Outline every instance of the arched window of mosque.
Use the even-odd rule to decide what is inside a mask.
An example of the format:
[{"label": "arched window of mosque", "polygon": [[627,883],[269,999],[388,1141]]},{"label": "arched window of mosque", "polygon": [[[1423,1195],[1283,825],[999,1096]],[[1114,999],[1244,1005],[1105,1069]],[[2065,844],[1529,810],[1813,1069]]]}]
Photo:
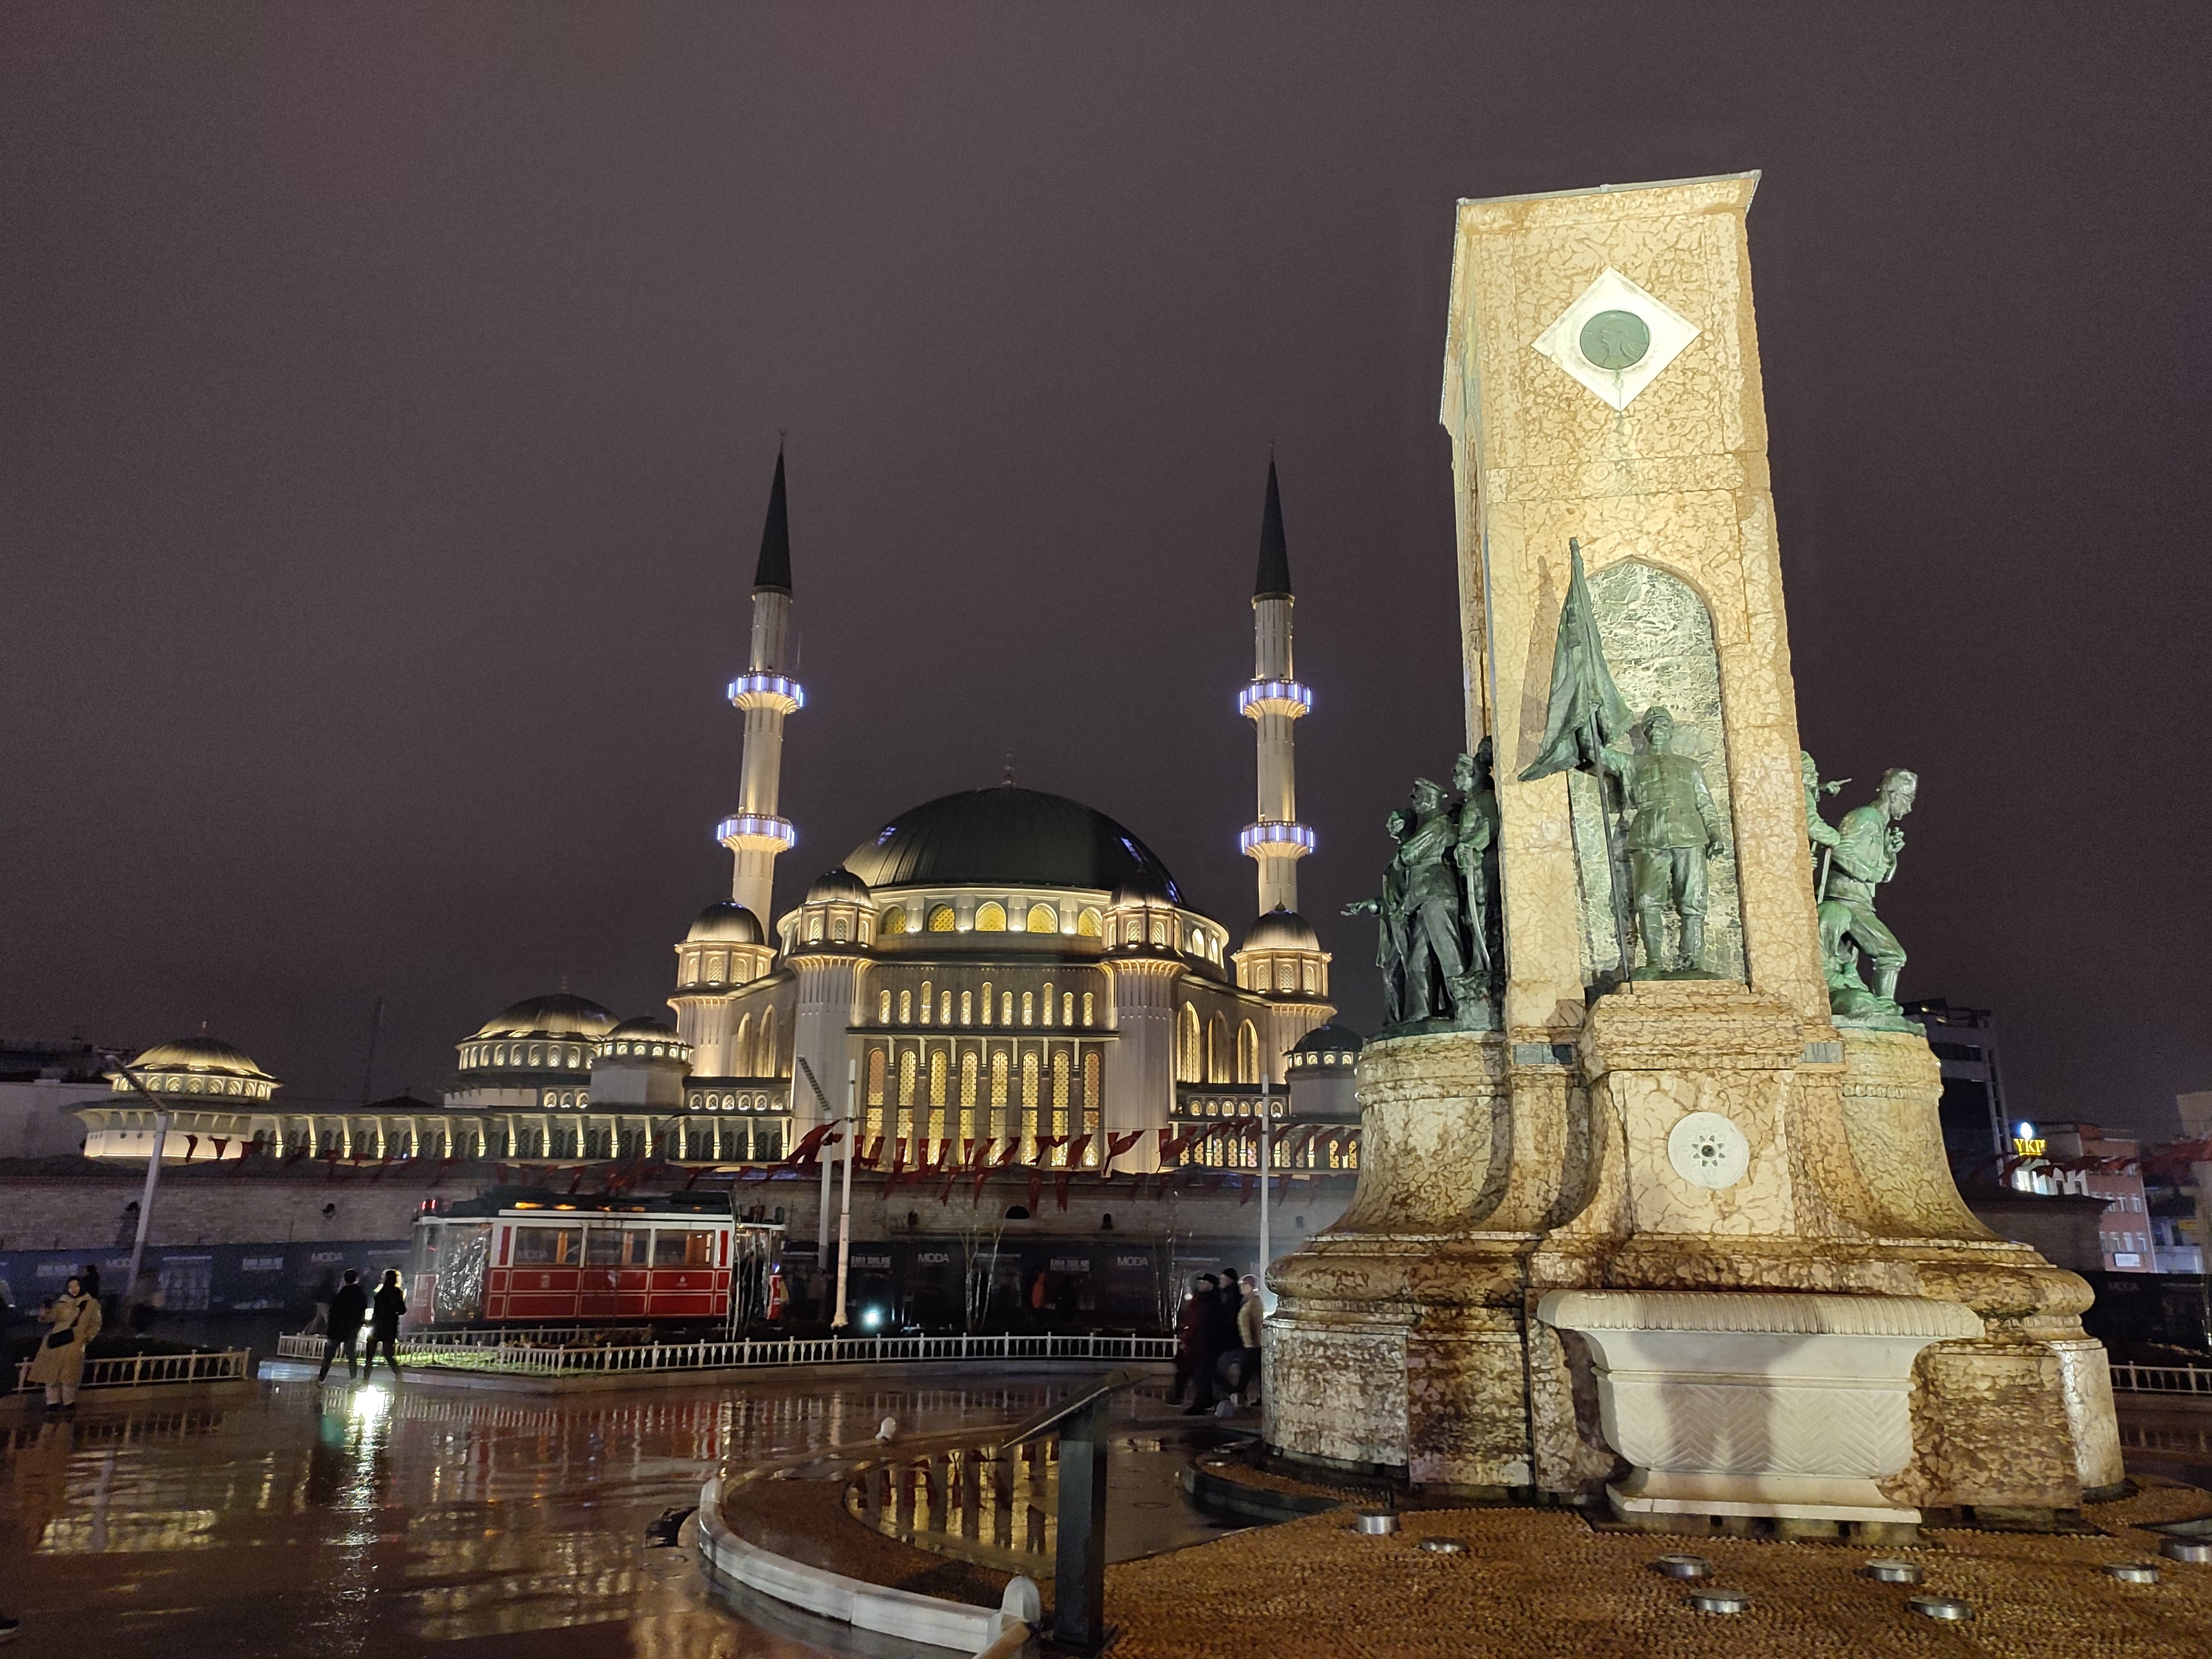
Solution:
[{"label": "arched window of mosque", "polygon": [[1320,988],[1318,981],[1318,964],[1308,960],[1303,965],[1303,974],[1304,989],[1309,993],[1318,993]]},{"label": "arched window of mosque", "polygon": [[987,981],[982,985],[980,994],[981,1010],[981,1023],[987,1027],[994,1024],[994,995],[992,985]]},{"label": "arched window of mosque", "polygon": [[1022,1056],[1022,1104],[1026,1111],[1034,1112],[1038,1103],[1039,1065],[1037,1054],[1033,1049]]},{"label": "arched window of mosque", "polygon": [[756,1075],[774,1076],[780,1074],[781,1066],[775,1025],[775,1010],[771,1006],[763,1012],[757,1042]]},{"label": "arched window of mosque", "polygon": [[927,1024],[933,1023],[933,990],[930,981],[926,981],[921,983],[920,993],[920,1019],[921,1024]]},{"label": "arched window of mosque", "polygon": [[1207,1024],[1206,1036],[1206,1078],[1207,1082],[1218,1084],[1229,1081],[1230,1056],[1227,1024],[1224,1016],[1217,1012]]},{"label": "arched window of mosque", "polygon": [[[964,1026],[972,1024],[973,1008],[973,992],[963,991],[960,994],[960,1024]],[[987,1011],[988,993],[987,988],[985,994]]]},{"label": "arched window of mosque", "polygon": [[880,1048],[871,1049],[868,1054],[866,1073],[866,1103],[872,1106],[879,1106],[883,1103],[885,1084],[886,1058],[884,1051]]},{"label": "arched window of mosque", "polygon": [[1042,989],[1042,1018],[1043,1025],[1049,1027],[1054,1024],[1054,988],[1051,981],[1046,981]]},{"label": "arched window of mosque", "polygon": [[1087,1028],[1094,1024],[1094,994],[1086,991],[1082,997],[1082,1024]]},{"label": "arched window of mosque", "polygon": [[901,907],[892,906],[883,910],[878,917],[878,932],[879,935],[890,935],[901,933],[905,930],[906,920],[904,910]]},{"label": "arched window of mosque", "polygon": [[1025,930],[1031,933],[1052,933],[1059,931],[1059,921],[1055,911],[1048,906],[1040,903],[1032,905],[1028,913]]},{"label": "arched window of mosque", "polygon": [[[1049,1133],[1064,1138],[1069,1134],[1070,1073],[1069,1056],[1064,1048],[1053,1053],[1051,1063],[1052,1080],[1052,1121]],[[1054,1163],[1065,1164],[1066,1150],[1056,1148]]]},{"label": "arched window of mosque", "polygon": [[1063,993],[1061,1002],[1061,1022],[1064,1026],[1073,1024],[1074,1020],[1074,997],[1073,993]]},{"label": "arched window of mosque", "polygon": [[1153,917],[1151,926],[1151,945],[1164,948],[1168,942],[1167,921],[1164,918]]},{"label": "arched window of mosque", "polygon": [[975,931],[989,933],[1006,931],[1006,914],[1003,906],[996,902],[987,902],[979,907],[975,914]]},{"label": "arched window of mosque", "polygon": [[544,1062],[543,1044],[532,1044],[529,1052],[529,1063],[533,1066],[542,1066]]},{"label": "arched window of mosque", "polygon": [[951,993],[947,991],[940,994],[939,1014],[939,1024],[948,1024],[951,1022]]},{"label": "arched window of mosque", "polygon": [[902,989],[899,994],[898,1005],[898,1022],[902,1024],[910,1024],[912,1020],[912,993]]},{"label": "arched window of mosque", "polygon": [[927,926],[927,931],[933,933],[951,933],[956,931],[957,920],[954,909],[951,905],[939,905],[929,912]]},{"label": "arched window of mosque", "polygon": [[947,1092],[948,1060],[946,1052],[940,1048],[930,1056],[929,1103],[933,1108],[941,1109],[946,1104]]},{"label": "arched window of mosque", "polygon": [[879,993],[878,1006],[878,1023],[888,1024],[891,1018],[891,994],[887,988]]},{"label": "arched window of mosque", "polygon": [[1079,936],[1097,938],[1102,934],[1102,916],[1096,908],[1086,908],[1079,912],[1076,930]]},{"label": "arched window of mosque", "polygon": [[807,935],[808,943],[820,943],[823,938],[823,918],[818,912],[809,918]]},{"label": "arched window of mosque", "polygon": [[1236,1081],[1240,1084],[1257,1083],[1261,1080],[1258,1036],[1252,1022],[1247,1021],[1240,1025],[1237,1036],[1237,1073]]},{"label": "arched window of mosque", "polygon": [[1184,1082],[1199,1082],[1203,1080],[1200,1056],[1200,1039],[1199,1021],[1194,1005],[1185,1002],[1180,1016],[1176,1060],[1176,1079]]},{"label": "arched window of mosque", "polygon": [[707,973],[711,982],[720,983],[726,976],[728,958],[726,953],[717,951],[708,957]]},{"label": "arched window of mosque", "polygon": [[495,1045],[491,1051],[493,1057],[493,1064],[503,1066],[506,1062],[506,1051],[505,1045]]},{"label": "arched window of mosque", "polygon": [[750,1065],[750,1052],[752,1039],[752,1023],[750,1014],[740,1018],[733,1045],[730,1062],[730,1071],[737,1076],[756,1075]]},{"label": "arched window of mosque", "polygon": [[1021,1023],[1024,1027],[1034,1024],[1034,994],[1024,992],[1022,996],[1021,1007]]},{"label": "arched window of mosque", "polygon": [[965,1109],[975,1106],[978,1077],[978,1057],[972,1049],[962,1055],[961,1062],[959,1104]]},{"label": "arched window of mosque", "polygon": [[[1087,1120],[1097,1114],[1102,1103],[1102,1065],[1100,1054],[1094,1049],[1085,1055],[1083,1091],[1084,1104]],[[1086,1128],[1095,1127],[1086,1121]]]},{"label": "arched window of mosque", "polygon": [[902,1108],[910,1107],[914,1103],[917,1069],[916,1056],[913,1051],[909,1050],[899,1055],[898,1105]]},{"label": "arched window of mosque", "polygon": [[850,920],[847,915],[839,915],[832,918],[830,937],[834,942],[847,942],[850,936]]},{"label": "arched window of mosque", "polygon": [[1007,1054],[1003,1049],[993,1054],[990,1063],[990,1104],[994,1108],[1004,1108],[1008,1103],[1009,1064]]}]

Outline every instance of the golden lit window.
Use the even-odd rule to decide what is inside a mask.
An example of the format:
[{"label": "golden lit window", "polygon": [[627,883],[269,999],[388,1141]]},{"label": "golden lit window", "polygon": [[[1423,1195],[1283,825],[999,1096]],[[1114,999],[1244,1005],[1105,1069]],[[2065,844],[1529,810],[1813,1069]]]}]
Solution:
[{"label": "golden lit window", "polygon": [[1060,931],[1057,913],[1050,907],[1039,903],[1031,906],[1026,917],[1025,930],[1030,933],[1051,933]]},{"label": "golden lit window", "polygon": [[[966,1025],[972,1024],[973,1008],[973,994],[965,990],[960,994],[960,1024]],[[988,997],[989,993],[986,990],[986,1006],[988,1011]]]},{"label": "golden lit window", "polygon": [[1022,996],[1021,1007],[1021,1018],[1023,1025],[1027,1026],[1034,1024],[1034,998],[1032,994],[1024,992]]},{"label": "golden lit window", "polygon": [[894,906],[884,908],[878,918],[878,931],[880,935],[890,935],[904,933],[906,926],[905,910],[899,907]]},{"label": "golden lit window", "polygon": [[1073,1024],[1074,1018],[1074,997],[1073,993],[1064,993],[1062,996],[1061,1009],[1061,1018],[1063,1025]]},{"label": "golden lit window", "polygon": [[951,933],[956,930],[957,920],[953,908],[949,905],[939,905],[931,910],[927,918],[927,931],[933,933]]},{"label": "golden lit window", "polygon": [[1006,932],[1006,915],[1004,907],[996,902],[987,902],[976,910],[974,927],[976,932]]},{"label": "golden lit window", "polygon": [[1082,1024],[1087,1027],[1092,1025],[1094,1019],[1094,994],[1084,993],[1082,998]]},{"label": "golden lit window", "polygon": [[910,1024],[912,1020],[912,993],[903,990],[899,993],[898,1002],[898,1022],[902,1024]]},{"label": "golden lit window", "polygon": [[933,991],[931,982],[926,981],[921,983],[920,993],[920,1022],[926,1024],[933,1023]]},{"label": "golden lit window", "polygon": [[878,1005],[878,1024],[890,1024],[891,1017],[891,993],[886,988],[879,994]]},{"label": "golden lit window", "polygon": [[1078,914],[1076,932],[1080,937],[1100,938],[1102,931],[1102,919],[1099,912],[1093,908],[1085,908]]},{"label": "golden lit window", "polygon": [[987,981],[982,985],[980,995],[981,1006],[981,1023],[987,1026],[993,1024],[994,1007],[994,996],[992,985]]}]

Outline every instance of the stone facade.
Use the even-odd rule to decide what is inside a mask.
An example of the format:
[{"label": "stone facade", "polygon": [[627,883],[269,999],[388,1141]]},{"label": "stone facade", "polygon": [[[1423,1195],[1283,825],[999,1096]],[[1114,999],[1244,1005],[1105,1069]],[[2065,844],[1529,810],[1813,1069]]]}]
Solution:
[{"label": "stone facade", "polygon": [[[1693,1443],[1651,1417],[1650,1402],[1690,1396],[1648,1388],[1635,1437],[1619,1426],[1620,1382],[1590,1336],[1539,1316],[1546,1297],[1579,1291],[1715,1292],[1721,1331],[1785,1329],[1816,1301],[1833,1329],[1919,1320],[1880,1415],[1886,1441],[1848,1455],[1860,1512],[1913,1517],[1930,1507],[2032,1516],[2072,1508],[2122,1476],[2104,1354],[2080,1329],[2087,1285],[1979,1225],[1953,1187],[1941,1139],[1939,1067],[1918,1034],[1837,1029],[1822,982],[1745,228],[1755,175],[1461,204],[1443,404],[1457,476],[1468,743],[1496,738],[1508,979],[1504,1033],[1389,1038],[1369,1045],[1358,1068],[1364,1141],[1359,1190],[1344,1219],[1270,1274],[1282,1301],[1267,1334],[1267,1439],[1293,1454],[1392,1470],[1420,1485],[1581,1499],[1657,1490],[1638,1450]],[[1629,561],[1694,591],[1709,614],[1721,696],[1708,781],[1727,823],[1741,931],[1705,965],[1727,976],[1596,982],[1568,775],[1519,782],[1542,737],[1571,537],[1579,540],[1596,590]],[[1577,320],[1598,286],[1647,317],[1670,353],[1658,372],[1613,377],[1559,356],[1558,319]],[[1688,1352],[1626,1327],[1603,1339],[1616,1355]],[[1802,1516],[1784,1497],[1731,1513]]]}]

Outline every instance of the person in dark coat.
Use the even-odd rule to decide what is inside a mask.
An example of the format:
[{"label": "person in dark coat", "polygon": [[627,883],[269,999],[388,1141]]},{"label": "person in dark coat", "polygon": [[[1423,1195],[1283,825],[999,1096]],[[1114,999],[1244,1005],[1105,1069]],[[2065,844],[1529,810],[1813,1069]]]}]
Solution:
[{"label": "person in dark coat", "polygon": [[1217,1375],[1222,1354],[1235,1343],[1233,1318],[1226,1313],[1221,1300],[1218,1278],[1212,1273],[1200,1275],[1194,1300],[1198,1315],[1194,1351],[1194,1400],[1183,1414],[1198,1415],[1212,1412],[1217,1401]]},{"label": "person in dark coat", "polygon": [[317,1381],[326,1381],[332,1362],[342,1348],[347,1361],[349,1379],[355,1377],[356,1345],[361,1327],[368,1315],[368,1297],[360,1284],[358,1270],[348,1268],[343,1274],[343,1281],[332,1297],[329,1312],[325,1352]]},{"label": "person in dark coat", "polygon": [[1180,1404],[1187,1386],[1191,1386],[1197,1365],[1197,1346],[1202,1313],[1203,1281],[1194,1281],[1190,1293],[1182,1299],[1176,1317],[1175,1381],[1168,1397],[1168,1404]]},{"label": "person in dark coat", "polygon": [[370,1326],[370,1336],[365,1363],[365,1373],[371,1373],[380,1345],[397,1383],[402,1380],[396,1356],[396,1340],[401,1319],[408,1310],[398,1269],[387,1269],[374,1297]]}]

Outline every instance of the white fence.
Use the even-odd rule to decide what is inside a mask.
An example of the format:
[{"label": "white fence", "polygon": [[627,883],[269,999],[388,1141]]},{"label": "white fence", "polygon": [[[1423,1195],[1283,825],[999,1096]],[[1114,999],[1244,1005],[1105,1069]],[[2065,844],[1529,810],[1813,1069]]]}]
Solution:
[{"label": "white fence", "polygon": [[[894,1336],[768,1340],[723,1340],[595,1346],[556,1346],[580,1334],[538,1331],[521,1333],[528,1340],[453,1341],[459,1334],[434,1333],[400,1337],[396,1345],[401,1364],[422,1368],[478,1370],[516,1375],[558,1376],[863,1364],[929,1364],[1054,1362],[1121,1363],[1173,1360],[1175,1340],[1166,1337],[1074,1335]],[[319,1363],[325,1352],[324,1337],[285,1334],[278,1339],[278,1357]]]},{"label": "white fence", "polygon": [[[85,1390],[164,1384],[180,1384],[242,1380],[247,1376],[251,1352],[243,1349],[87,1359],[79,1386]],[[32,1361],[27,1358],[17,1363],[17,1392],[44,1387],[27,1381]]]},{"label": "white fence", "polygon": [[2212,1400],[2212,1370],[2191,1366],[2155,1366],[2117,1362],[2110,1366],[2113,1389],[2121,1392],[2185,1395]]}]

